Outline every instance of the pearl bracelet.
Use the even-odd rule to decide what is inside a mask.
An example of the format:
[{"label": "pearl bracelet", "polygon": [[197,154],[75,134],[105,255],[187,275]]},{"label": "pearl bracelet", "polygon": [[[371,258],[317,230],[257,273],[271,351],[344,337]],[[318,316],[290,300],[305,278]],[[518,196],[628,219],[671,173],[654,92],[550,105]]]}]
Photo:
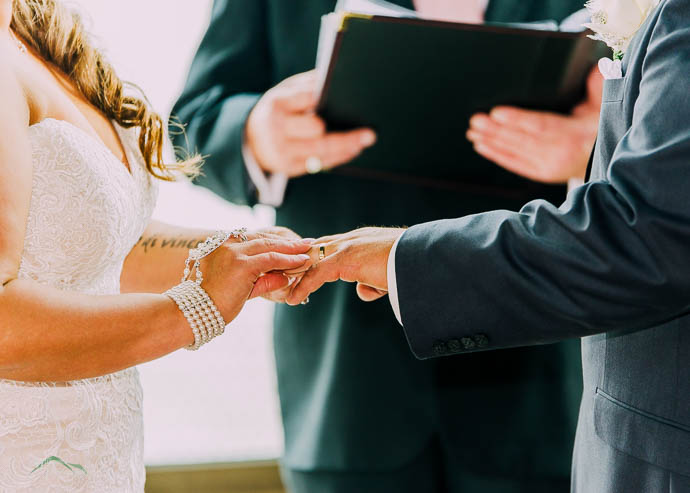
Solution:
[{"label": "pearl bracelet", "polygon": [[194,335],[194,343],[185,348],[189,350],[196,350],[216,337],[223,334],[226,324],[220,312],[206,291],[194,281],[188,280],[163,293],[174,301],[187,319]]},{"label": "pearl bracelet", "polygon": [[[198,244],[196,248],[190,250],[189,256],[186,261],[182,282],[164,293],[175,302],[186,318],[194,335],[194,343],[185,348],[189,350],[197,350],[203,345],[209,342],[214,338],[224,333],[226,324],[220,312],[208,294],[201,286],[203,276],[200,267],[200,260],[214,251],[227,241],[231,236],[243,242],[248,241],[245,228],[228,232],[219,231]],[[195,271],[195,280],[190,279],[191,273]]]}]

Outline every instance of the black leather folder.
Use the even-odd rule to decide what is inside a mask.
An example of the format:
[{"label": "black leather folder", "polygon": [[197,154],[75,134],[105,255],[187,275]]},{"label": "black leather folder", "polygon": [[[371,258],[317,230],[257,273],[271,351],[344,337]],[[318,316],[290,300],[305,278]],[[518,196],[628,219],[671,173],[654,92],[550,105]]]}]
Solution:
[{"label": "black leather folder", "polygon": [[372,127],[378,134],[378,142],[349,165],[339,168],[335,172],[375,179],[407,182],[434,187],[470,190],[513,196],[534,192],[534,187],[543,187],[545,195],[556,192],[562,197],[562,188],[535,184],[508,172],[478,156],[465,137],[471,115],[498,105],[515,105],[528,108],[567,112],[584,97],[587,75],[598,57],[602,55],[600,44],[588,38],[585,32],[571,33],[501,25],[471,25],[411,18],[402,18],[344,13],[327,66],[318,111],[333,131],[365,126]]}]

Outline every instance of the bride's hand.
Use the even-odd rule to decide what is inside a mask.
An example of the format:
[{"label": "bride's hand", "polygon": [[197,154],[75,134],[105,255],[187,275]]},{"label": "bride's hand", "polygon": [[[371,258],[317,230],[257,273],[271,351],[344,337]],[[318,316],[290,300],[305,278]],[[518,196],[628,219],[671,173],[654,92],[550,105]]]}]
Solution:
[{"label": "bride's hand", "polygon": [[[279,289],[267,293],[261,296],[270,301],[277,303],[286,303],[286,300],[291,291],[293,283],[301,279],[301,275],[293,273],[288,276],[290,283]],[[261,237],[283,239],[302,240],[301,236],[289,229],[284,227],[275,226],[260,230],[256,233]],[[312,262],[306,262],[308,263],[295,270],[304,273],[309,267]]]},{"label": "bride's hand", "polygon": [[228,323],[238,315],[247,300],[279,290],[288,286],[289,280],[282,271],[299,268],[309,260],[307,253],[312,245],[304,240],[286,239],[273,233],[259,232],[248,235],[249,241],[241,242],[232,238],[200,262],[204,278],[203,285]]}]

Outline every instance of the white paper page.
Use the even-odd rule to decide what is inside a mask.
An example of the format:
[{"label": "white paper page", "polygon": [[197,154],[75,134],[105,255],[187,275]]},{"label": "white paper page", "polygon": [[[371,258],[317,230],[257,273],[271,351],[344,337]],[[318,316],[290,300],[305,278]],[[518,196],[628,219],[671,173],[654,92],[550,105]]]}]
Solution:
[{"label": "white paper page", "polygon": [[337,12],[346,12],[393,17],[418,17],[417,12],[383,0],[338,0],[335,10]]},{"label": "white paper page", "polygon": [[317,51],[316,64],[316,70],[318,82],[317,91],[320,94],[323,88],[335,44],[340,23],[342,19],[342,13],[331,13],[321,17],[321,24]]},{"label": "white paper page", "polygon": [[591,20],[591,13],[585,8],[584,8],[574,13],[562,21],[560,25],[560,31],[565,32],[581,32],[586,29],[584,25],[585,23],[589,23]]}]

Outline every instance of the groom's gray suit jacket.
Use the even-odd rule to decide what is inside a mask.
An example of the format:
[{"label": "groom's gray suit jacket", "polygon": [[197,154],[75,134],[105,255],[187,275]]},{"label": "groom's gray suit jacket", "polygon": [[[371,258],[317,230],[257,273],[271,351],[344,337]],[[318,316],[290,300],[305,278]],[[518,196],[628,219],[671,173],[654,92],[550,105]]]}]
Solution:
[{"label": "groom's gray suit jacket", "polygon": [[623,62],[624,78],[605,82],[601,121],[590,183],[571,192],[559,209],[541,200],[530,203],[518,213],[500,211],[415,226],[403,235],[395,259],[402,321],[413,352],[421,358],[552,342],[583,336],[584,391],[574,461],[574,490],[584,492],[690,491],[690,219],[690,0],[665,0],[651,14],[634,39]]}]

